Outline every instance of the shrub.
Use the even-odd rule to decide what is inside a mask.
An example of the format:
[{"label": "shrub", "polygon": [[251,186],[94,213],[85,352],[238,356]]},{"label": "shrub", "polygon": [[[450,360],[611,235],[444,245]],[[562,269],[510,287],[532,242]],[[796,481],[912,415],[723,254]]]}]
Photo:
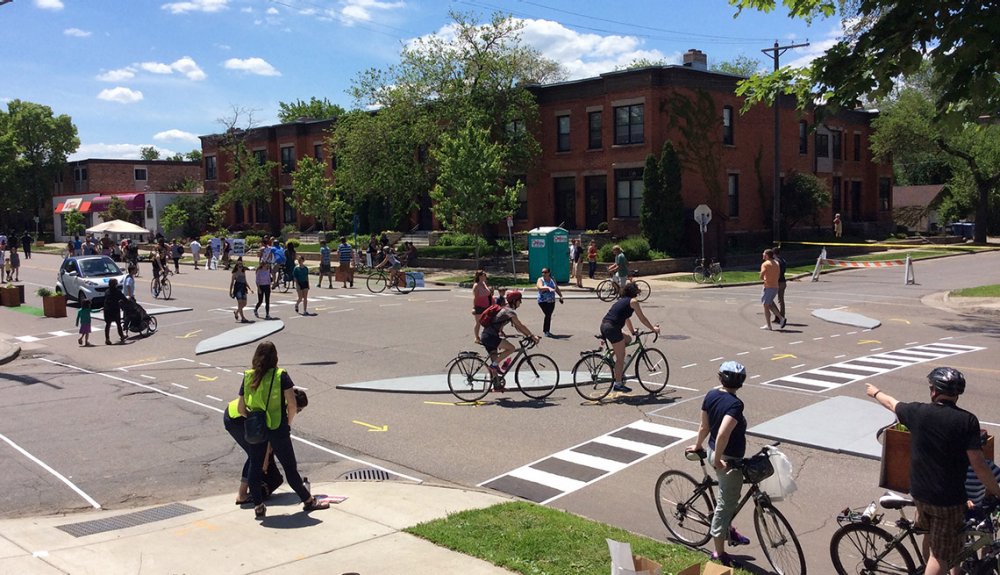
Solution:
[{"label": "shrub", "polygon": [[473,254],[478,244],[480,253],[492,253],[492,249],[488,241],[483,237],[471,234],[460,234],[462,233],[453,234],[449,233],[444,235],[439,238],[436,245],[441,246],[459,246],[472,248]]},{"label": "shrub", "polygon": [[287,224],[281,228],[281,235],[287,238],[289,234],[298,233],[299,231],[298,227],[293,224]]},{"label": "shrub", "polygon": [[607,232],[609,228],[608,223],[606,222],[600,222],[598,226],[598,231],[603,232]]},{"label": "shrub", "polygon": [[[641,261],[651,259],[651,252],[647,239],[640,237],[629,237],[618,242],[618,244],[629,261]],[[598,250],[598,260],[602,262],[613,263],[614,261],[613,247],[617,244],[607,243]]]},{"label": "shrub", "polygon": [[54,295],[53,291],[46,287],[39,287],[35,292],[37,296],[42,297],[48,297]]},{"label": "shrub", "polygon": [[248,234],[243,237],[245,244],[245,249],[250,250],[259,248],[261,243],[262,237],[258,235]]},{"label": "shrub", "polygon": [[199,242],[203,247],[210,245],[212,239],[217,236],[210,234],[206,234],[199,237]]},{"label": "shrub", "polygon": [[301,243],[298,239],[290,239],[285,242],[285,246],[286,248],[289,244],[290,245],[297,251]]}]

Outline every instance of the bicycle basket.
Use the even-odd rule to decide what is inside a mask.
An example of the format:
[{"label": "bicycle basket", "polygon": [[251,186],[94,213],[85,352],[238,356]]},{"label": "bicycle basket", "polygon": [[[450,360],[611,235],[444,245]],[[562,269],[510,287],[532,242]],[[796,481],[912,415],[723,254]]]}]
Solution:
[{"label": "bicycle basket", "polygon": [[744,480],[747,483],[757,483],[774,474],[775,470],[767,454],[759,454],[745,460],[742,469]]}]

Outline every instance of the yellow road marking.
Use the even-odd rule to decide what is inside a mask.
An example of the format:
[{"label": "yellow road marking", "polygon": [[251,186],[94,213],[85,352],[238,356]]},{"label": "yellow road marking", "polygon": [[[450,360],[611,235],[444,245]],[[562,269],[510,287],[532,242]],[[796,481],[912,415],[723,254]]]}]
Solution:
[{"label": "yellow road marking", "polygon": [[383,425],[380,427],[363,422],[355,420],[351,421],[356,424],[364,426],[369,428],[369,431],[384,432],[388,430],[388,425]]},{"label": "yellow road marking", "polygon": [[182,336],[175,336],[175,338],[182,339],[190,338],[194,336],[196,334],[202,331],[203,330],[200,329],[193,331],[186,334]]},{"label": "yellow road marking", "polygon": [[218,380],[218,376],[210,377],[211,376],[206,376],[199,374],[195,374],[196,378],[200,381],[205,382],[210,382]]},{"label": "yellow road marking", "polygon": [[796,359],[798,357],[792,354],[773,354],[772,361],[791,358]]},{"label": "yellow road marking", "polygon": [[858,345],[872,344],[876,344],[883,343],[879,340],[870,339],[867,339],[863,340],[858,340]]},{"label": "yellow road marking", "polygon": [[890,321],[893,321],[902,322],[908,325],[912,324],[911,323],[909,320],[897,318],[891,318]]}]

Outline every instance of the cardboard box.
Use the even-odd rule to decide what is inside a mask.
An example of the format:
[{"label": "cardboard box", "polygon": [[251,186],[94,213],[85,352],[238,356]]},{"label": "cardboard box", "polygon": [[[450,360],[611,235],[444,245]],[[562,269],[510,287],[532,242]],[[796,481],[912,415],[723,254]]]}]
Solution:
[{"label": "cardboard box", "polygon": [[708,562],[703,565],[697,563],[690,566],[677,573],[677,575],[733,575],[733,569],[716,563]]},{"label": "cardboard box", "polygon": [[[911,434],[907,431],[902,431],[895,429],[895,423],[883,429],[882,438],[882,452],[879,482],[879,487],[903,493],[909,493],[910,488]],[[989,461],[994,459],[994,437],[990,434],[983,449],[984,455]]]},{"label": "cardboard box", "polygon": [[662,575],[662,567],[659,563],[638,555],[632,554],[630,544],[607,539],[612,562],[611,569],[611,575]]}]

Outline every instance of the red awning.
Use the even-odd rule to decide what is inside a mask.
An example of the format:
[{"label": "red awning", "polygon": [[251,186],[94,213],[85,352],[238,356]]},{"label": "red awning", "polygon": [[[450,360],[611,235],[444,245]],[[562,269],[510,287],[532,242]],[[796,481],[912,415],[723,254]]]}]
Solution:
[{"label": "red awning", "polygon": [[89,212],[91,208],[92,202],[87,201],[83,201],[80,206],[79,211],[82,213],[87,213]]},{"label": "red awning", "polygon": [[127,209],[136,211],[145,209],[145,200],[144,193],[125,193],[123,194],[104,195],[93,198],[90,203],[90,209],[95,212],[104,211],[110,204],[111,200],[115,197],[119,198],[125,202]]},{"label": "red awning", "polygon": [[63,209],[65,204],[61,202],[56,206],[55,213],[62,213]]},{"label": "red awning", "polygon": [[80,210],[83,202],[81,198],[72,198],[59,203],[55,209],[55,213],[63,213],[76,210]]}]

